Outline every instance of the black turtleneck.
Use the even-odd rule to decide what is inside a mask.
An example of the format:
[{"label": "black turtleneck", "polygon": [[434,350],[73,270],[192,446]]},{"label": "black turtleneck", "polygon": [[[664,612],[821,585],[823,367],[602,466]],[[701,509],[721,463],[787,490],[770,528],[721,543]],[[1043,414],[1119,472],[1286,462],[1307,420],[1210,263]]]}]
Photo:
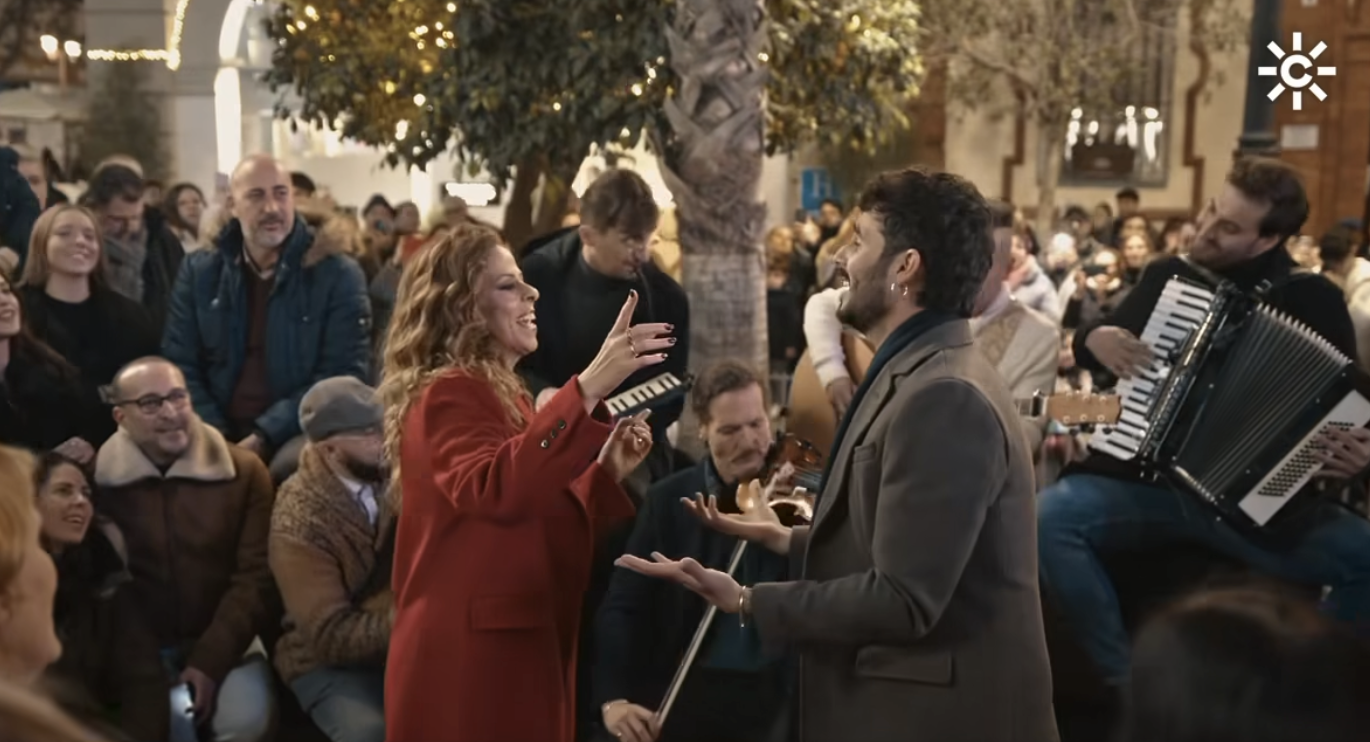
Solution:
[{"label": "black turtleneck", "polygon": [[608,330],[615,322],[631,290],[636,289],[642,294],[641,281],[622,279],[603,274],[591,268],[582,255],[576,259],[568,275],[562,308],[567,336],[567,362],[574,368],[586,368],[600,350]]}]

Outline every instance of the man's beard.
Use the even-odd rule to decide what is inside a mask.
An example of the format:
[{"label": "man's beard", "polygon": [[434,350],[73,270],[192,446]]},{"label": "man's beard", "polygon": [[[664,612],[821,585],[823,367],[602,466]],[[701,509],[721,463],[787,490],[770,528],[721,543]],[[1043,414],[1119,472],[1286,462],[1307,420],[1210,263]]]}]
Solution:
[{"label": "man's beard", "polygon": [[844,300],[837,311],[837,317],[842,324],[859,333],[866,334],[888,313],[888,307],[882,286],[866,281],[857,281],[853,280]]},{"label": "man's beard", "polygon": [[[250,230],[244,230],[245,235],[250,243],[260,248],[273,249],[281,246],[289,236],[289,232],[283,220],[265,221]],[[267,227],[278,227],[282,230],[276,234],[267,235]]]},{"label": "man's beard", "polygon": [[341,462],[342,466],[347,472],[349,476],[358,481],[366,483],[377,484],[384,482],[386,477],[385,467],[379,464],[355,460],[346,456]]}]

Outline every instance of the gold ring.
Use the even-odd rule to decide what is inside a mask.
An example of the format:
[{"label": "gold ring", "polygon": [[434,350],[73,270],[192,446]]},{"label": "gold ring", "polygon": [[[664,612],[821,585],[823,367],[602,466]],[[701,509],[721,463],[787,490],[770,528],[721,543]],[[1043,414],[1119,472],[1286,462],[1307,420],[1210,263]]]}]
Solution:
[{"label": "gold ring", "polygon": [[631,352],[635,358],[639,355],[635,348],[633,337],[630,330],[627,334],[628,343],[630,348],[630,352]]}]

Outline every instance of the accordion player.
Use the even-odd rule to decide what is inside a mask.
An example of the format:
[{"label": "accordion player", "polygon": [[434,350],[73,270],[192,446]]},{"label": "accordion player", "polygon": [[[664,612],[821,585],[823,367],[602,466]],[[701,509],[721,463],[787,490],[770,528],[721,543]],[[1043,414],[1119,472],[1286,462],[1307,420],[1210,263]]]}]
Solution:
[{"label": "accordion player", "polygon": [[1117,386],[1124,410],[1118,422],[1095,433],[1089,448],[1118,459],[1137,461],[1184,491],[1207,502],[1234,526],[1259,529],[1272,524],[1279,515],[1292,513],[1309,494],[1306,486],[1319,469],[1319,439],[1330,428],[1350,429],[1370,424],[1370,381],[1353,360],[1303,324],[1263,302],[1261,293],[1248,294],[1225,282],[1212,287],[1176,275],[1168,280],[1140,338],[1154,352],[1151,366]]}]

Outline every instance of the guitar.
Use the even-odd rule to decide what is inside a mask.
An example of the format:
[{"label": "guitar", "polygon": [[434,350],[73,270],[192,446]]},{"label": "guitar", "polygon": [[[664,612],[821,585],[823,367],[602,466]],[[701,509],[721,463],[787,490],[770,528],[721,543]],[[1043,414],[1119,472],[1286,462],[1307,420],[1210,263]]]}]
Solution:
[{"label": "guitar", "polygon": [[[810,350],[806,349],[795,368],[786,420],[786,432],[811,443],[820,451],[830,450],[839,422],[810,357]],[[1030,398],[1014,400],[1019,413],[1028,418],[1045,418],[1054,420],[1067,427],[1115,423],[1121,415],[1121,399],[1116,395],[1089,394],[1071,392],[1048,395],[1039,393]],[[844,332],[842,340],[848,371],[854,383],[859,385],[875,353],[860,336]]]},{"label": "guitar", "polygon": [[[786,432],[811,443],[818,451],[830,451],[839,421],[828,398],[826,390],[816,372],[811,356],[811,349],[806,349],[800,358],[793,374],[786,416]],[[856,335],[844,331],[842,340],[847,369],[854,383],[859,385],[874,357],[874,352],[867,343]]]}]

